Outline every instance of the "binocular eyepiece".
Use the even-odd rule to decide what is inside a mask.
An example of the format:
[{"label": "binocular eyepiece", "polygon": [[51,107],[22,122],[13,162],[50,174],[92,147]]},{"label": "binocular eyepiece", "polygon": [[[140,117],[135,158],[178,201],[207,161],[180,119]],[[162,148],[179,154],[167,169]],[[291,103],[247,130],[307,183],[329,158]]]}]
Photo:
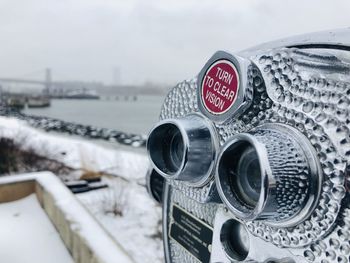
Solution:
[{"label": "binocular eyepiece", "polygon": [[147,144],[149,155],[154,167],[165,179],[182,181],[192,187],[201,186],[214,176],[220,198],[234,215],[243,220],[263,220],[273,225],[293,226],[305,219],[314,209],[320,193],[322,180],[320,168],[315,153],[307,139],[299,131],[285,125],[273,124],[266,124],[248,133],[243,133],[233,136],[222,148],[218,155],[217,152],[215,133],[205,118],[198,115],[191,115],[184,118],[165,120],[161,122],[151,131]]},{"label": "binocular eyepiece", "polygon": [[185,118],[179,119],[164,120],[154,127],[149,136],[147,144],[147,149],[152,163],[157,172],[165,178],[168,179],[185,181],[192,186],[200,186],[207,182],[213,170],[216,154],[216,144],[213,129],[205,118],[194,114]]},{"label": "binocular eyepiece", "polygon": [[[169,92],[161,110],[160,121],[152,130],[146,143],[153,170],[148,178],[150,193],[163,207],[163,233],[166,262],[224,262],[349,262],[350,222],[349,188],[350,152],[350,113],[349,108],[350,84],[349,43],[346,50],[334,48],[338,41],[326,47],[321,43],[317,46],[313,40],[309,47],[283,44],[268,50],[264,46],[234,55],[221,51],[216,52],[208,61],[197,76],[176,86]],[[323,34],[326,43],[333,34]],[[350,36],[348,30],[339,36]]]},{"label": "binocular eyepiece", "polygon": [[218,157],[218,162],[216,168],[216,182],[219,193],[223,201],[234,215],[244,220],[263,220],[272,225],[288,227],[295,225],[310,215],[316,205],[320,193],[322,180],[320,168],[314,151],[305,137],[297,131],[284,125],[273,124],[266,124],[250,132],[235,135],[223,148]]}]

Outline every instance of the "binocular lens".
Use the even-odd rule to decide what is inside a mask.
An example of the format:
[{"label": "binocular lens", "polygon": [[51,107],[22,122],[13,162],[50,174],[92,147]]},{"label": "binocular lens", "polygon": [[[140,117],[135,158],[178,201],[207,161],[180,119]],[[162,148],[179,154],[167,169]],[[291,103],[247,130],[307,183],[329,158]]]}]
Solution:
[{"label": "binocular lens", "polygon": [[170,157],[168,161],[170,166],[174,168],[174,170],[178,170],[180,168],[184,154],[184,145],[182,136],[179,130],[175,130],[173,134],[169,134],[169,138],[171,135],[172,137],[170,140],[170,144],[166,144],[168,143],[166,141],[165,144],[166,148],[168,146],[169,150],[164,151],[164,153],[168,152],[170,153],[166,156]]},{"label": "binocular lens", "polygon": [[153,132],[149,138],[149,142],[148,145],[153,149],[150,149],[150,156],[152,160],[155,164],[162,172],[170,175],[176,173],[181,167],[183,161],[184,155],[184,144],[183,139],[181,133],[179,129],[176,125],[168,123],[157,127]]},{"label": "binocular lens", "polygon": [[244,225],[234,219],[230,219],[224,223],[221,229],[220,234],[220,240],[222,244],[224,251],[228,258],[232,261],[242,261],[246,259],[248,255],[250,246],[250,241],[248,232]]},{"label": "binocular lens", "polygon": [[307,139],[296,130],[287,126],[275,124],[266,124],[250,132],[235,135],[225,146],[218,157],[217,170],[217,186],[221,199],[238,218],[246,220],[264,220],[273,225],[284,225],[289,226],[294,225],[310,215],[316,204],[320,189],[321,175],[315,154]]},{"label": "binocular lens", "polygon": [[213,139],[213,133],[211,125],[203,117],[196,115],[190,115],[180,119],[174,119],[164,120],[151,130],[147,143],[147,148],[153,166],[159,174],[167,179],[185,181],[190,185],[196,187],[204,185],[208,181],[214,166],[214,162],[216,153],[216,145]]},{"label": "binocular lens", "polygon": [[152,168],[153,169],[149,169],[146,175],[146,184],[147,190],[149,194],[151,197],[152,198],[159,203],[162,203],[163,195],[163,190],[165,182],[165,180],[156,170]]},{"label": "binocular lens", "polygon": [[233,183],[232,187],[237,189],[237,192],[242,200],[246,203],[252,206],[256,205],[258,201],[260,195],[261,185],[261,175],[259,162],[257,154],[255,150],[252,146],[249,146],[245,149],[244,149],[239,159],[238,160],[237,169],[233,171],[237,174],[235,175],[236,182]]},{"label": "binocular lens", "polygon": [[235,145],[230,149],[227,150],[223,155],[220,164],[219,163],[220,174],[225,174],[228,180],[228,184],[231,189],[231,192],[235,194],[237,199],[246,206],[253,207],[257,204],[260,196],[261,186],[261,174],[259,160],[258,156],[254,147],[247,142],[242,142]]}]

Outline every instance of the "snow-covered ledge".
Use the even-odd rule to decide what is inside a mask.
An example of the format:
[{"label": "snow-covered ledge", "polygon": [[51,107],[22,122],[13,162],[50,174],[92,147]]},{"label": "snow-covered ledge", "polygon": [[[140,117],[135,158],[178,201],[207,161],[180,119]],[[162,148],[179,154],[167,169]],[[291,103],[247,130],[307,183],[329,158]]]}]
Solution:
[{"label": "snow-covered ledge", "polygon": [[0,178],[0,203],[15,201],[25,197],[33,193],[35,193],[41,205],[49,217],[59,233],[65,245],[71,254],[76,263],[101,263],[118,262],[129,263],[133,262],[127,254],[105,231],[66,187],[62,183],[55,175],[49,172],[36,173],[21,175],[8,176]]}]

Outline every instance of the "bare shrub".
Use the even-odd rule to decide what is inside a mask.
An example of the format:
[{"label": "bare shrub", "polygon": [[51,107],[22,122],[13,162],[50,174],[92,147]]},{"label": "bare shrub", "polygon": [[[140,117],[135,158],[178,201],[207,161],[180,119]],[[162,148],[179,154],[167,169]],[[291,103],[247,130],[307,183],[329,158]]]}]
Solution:
[{"label": "bare shrub", "polygon": [[12,140],[5,138],[0,138],[0,174],[8,174],[12,172],[17,172],[18,170],[18,165],[17,161],[19,152],[18,149]]},{"label": "bare shrub", "polygon": [[108,192],[107,190],[102,198],[102,203],[103,213],[108,215],[115,216],[123,216],[124,213],[126,208],[127,208],[126,203],[126,193],[125,189],[127,186],[127,184],[121,181],[120,181],[117,186],[115,183],[110,183],[110,187]]},{"label": "bare shrub", "polygon": [[12,173],[24,172],[49,171],[53,172],[57,175],[62,175],[71,173],[72,169],[68,168],[63,164],[59,162],[39,155],[32,149],[22,150],[19,144],[14,142],[12,139],[4,138],[0,138],[0,175],[8,175]]}]

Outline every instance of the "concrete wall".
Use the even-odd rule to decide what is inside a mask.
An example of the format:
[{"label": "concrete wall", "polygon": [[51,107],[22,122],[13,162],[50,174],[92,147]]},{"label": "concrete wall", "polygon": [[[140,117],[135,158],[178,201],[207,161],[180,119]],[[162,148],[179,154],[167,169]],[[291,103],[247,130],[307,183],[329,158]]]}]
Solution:
[{"label": "concrete wall", "polygon": [[60,235],[62,240],[71,254],[76,263],[104,263],[115,262],[128,263],[133,261],[127,254],[110,236],[54,174],[47,172],[39,173],[22,175],[10,176],[0,178],[0,203],[14,201],[25,197],[33,193],[37,196],[38,200]]}]

